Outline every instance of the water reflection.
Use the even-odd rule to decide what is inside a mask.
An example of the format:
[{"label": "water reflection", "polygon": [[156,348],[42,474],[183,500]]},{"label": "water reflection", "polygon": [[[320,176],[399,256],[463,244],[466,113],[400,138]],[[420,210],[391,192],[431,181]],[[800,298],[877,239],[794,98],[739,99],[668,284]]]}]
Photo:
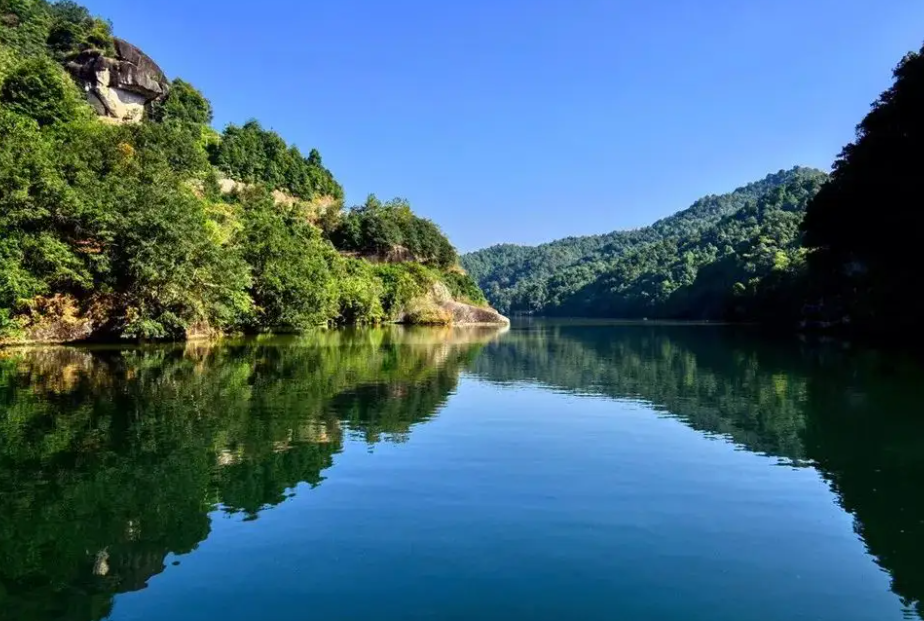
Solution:
[{"label": "water reflection", "polygon": [[0,587],[0,617],[21,620],[58,619],[97,620],[110,614],[113,594],[141,589],[163,569],[167,553],[187,554],[210,534],[210,512],[216,508],[255,519],[260,510],[285,501],[287,491],[300,482],[318,486],[348,433],[373,442],[405,439],[412,426],[434,415],[456,386],[460,368],[470,363],[481,344],[497,335],[485,330],[418,331],[395,329],[325,332],[305,337],[142,349],[33,349],[0,351]]},{"label": "water reflection", "polygon": [[219,510],[257,520],[261,511],[281,503],[298,483],[318,486],[348,437],[369,443],[406,441],[416,426],[434,417],[455,391],[462,371],[491,384],[537,383],[558,391],[639,400],[707,435],[730,440],[747,450],[774,456],[791,466],[815,466],[830,484],[877,562],[892,575],[892,587],[911,612],[924,613],[924,504],[918,493],[924,483],[924,420],[919,402],[924,376],[919,367],[894,357],[797,343],[769,343],[727,328],[532,324],[501,335],[491,330],[404,330],[330,331],[307,336],[142,349],[41,349],[0,351],[0,602],[0,619],[93,621],[109,615],[115,594],[143,588],[151,577],[163,571],[167,554],[190,552],[209,536],[213,511]]},{"label": "water reflection", "polygon": [[531,381],[562,391],[644,401],[706,434],[726,438],[748,450],[778,457],[787,465],[813,465],[829,483],[844,509],[855,516],[855,529],[879,565],[890,573],[893,590],[916,619],[924,615],[924,496],[924,408],[920,405],[924,375],[919,362],[894,354],[857,350],[838,343],[810,344],[792,338],[773,343],[745,331],[725,327],[556,325],[540,323],[518,328],[501,341],[488,346],[469,370],[483,380],[501,383]]}]

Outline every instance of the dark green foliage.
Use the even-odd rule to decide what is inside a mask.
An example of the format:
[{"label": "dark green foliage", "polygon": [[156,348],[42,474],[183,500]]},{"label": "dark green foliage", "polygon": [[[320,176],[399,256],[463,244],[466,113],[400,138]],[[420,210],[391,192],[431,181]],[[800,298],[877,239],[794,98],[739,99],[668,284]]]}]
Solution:
[{"label": "dark green foliage", "polygon": [[741,306],[744,302],[731,296],[755,296],[763,279],[774,273],[795,271],[801,263],[799,227],[806,205],[822,185],[826,176],[818,171],[798,171],[787,183],[772,190],[758,200],[697,233],[681,237],[671,237],[639,247],[618,258],[603,276],[548,311],[553,313],[632,318],[725,319],[736,303]]},{"label": "dark green foliage", "polygon": [[27,57],[49,54],[59,61],[73,53],[88,49],[98,49],[107,53],[112,51],[113,43],[110,24],[93,16],[83,7],[71,1],[51,2],[44,0],[0,0],[0,44],[5,44]]},{"label": "dark green foliage", "polygon": [[200,322],[218,329],[226,329],[239,325],[240,317],[249,311],[250,301],[243,293],[250,281],[248,267],[236,253],[225,251],[209,233],[204,205],[189,192],[176,187],[177,181],[169,174],[152,175],[146,170],[141,173],[141,181],[128,196],[112,248],[113,287],[122,293],[125,310],[119,332],[124,336],[148,338],[175,338],[184,336],[187,329]]},{"label": "dark green foliage", "polygon": [[242,290],[249,281],[247,266],[210,236],[205,205],[184,184],[186,170],[173,167],[173,155],[165,147],[171,141],[151,136],[167,129],[157,126],[108,127],[90,119],[40,128],[30,119],[0,108],[0,123],[9,139],[0,144],[0,229],[5,240],[3,258],[9,269],[4,271],[0,306],[16,310],[37,294],[67,293],[83,300],[100,293],[112,297],[120,309],[110,328],[125,336],[166,337],[181,335],[187,326],[203,321],[216,327],[237,325],[238,316],[249,308]]},{"label": "dark green foliage", "polygon": [[94,18],[85,7],[69,0],[50,2],[43,0],[0,0],[0,41],[29,56],[48,53],[59,61],[73,53],[88,49],[97,49],[110,54],[113,50],[113,39],[110,24],[98,18]]},{"label": "dark green foliage", "polygon": [[[444,271],[455,264],[456,251],[433,223],[415,216],[403,200],[377,206],[374,219],[340,212],[342,190],[313,148],[307,157],[255,122],[228,127],[222,137],[210,128],[212,105],[195,87],[177,78],[165,100],[153,103],[143,123],[116,126],[100,123],[60,63],[72,52],[111,44],[109,26],[73,2],[48,3],[41,0],[0,0],[0,211],[0,337],[29,337],[34,329],[54,328],[61,312],[92,319],[99,334],[145,339],[179,338],[192,332],[298,330],[327,323],[373,323],[396,319],[413,299],[429,296],[441,280],[458,296],[480,302],[480,291],[462,276]],[[358,238],[342,250],[376,252],[402,243],[428,266],[408,262],[376,266],[363,259],[342,257],[329,238],[357,223]],[[227,174],[244,183],[229,194],[219,179]]]},{"label": "dark green foliage", "polygon": [[87,49],[97,49],[110,54],[113,48],[113,41],[110,24],[92,16],[86,8],[70,0],[62,0],[49,5],[51,21],[47,42],[48,47],[55,56],[62,58],[71,53]]},{"label": "dark green foliage", "polygon": [[88,286],[92,279],[92,264],[81,257],[70,242],[75,229],[91,220],[92,216],[67,185],[65,173],[54,160],[61,157],[52,141],[45,139],[50,130],[43,132],[32,119],[11,112],[0,106],[0,133],[5,137],[0,143],[0,261],[0,307],[13,308],[21,301],[48,292],[53,288],[66,291]]},{"label": "dark green foliage", "polygon": [[261,183],[272,189],[280,189],[305,200],[328,195],[336,199],[343,199],[343,190],[330,173],[321,163],[320,155],[314,149],[309,158],[304,158],[296,147],[289,147],[277,133],[262,128],[258,122],[252,120],[241,126],[230,125],[223,131],[221,142],[212,150],[212,163],[232,178],[248,183]]},{"label": "dark green foliage", "polygon": [[337,313],[336,286],[332,278],[331,265],[337,258],[335,251],[321,236],[320,232],[293,212],[289,212],[276,206],[271,195],[265,189],[256,189],[243,194],[241,223],[243,228],[242,253],[253,271],[252,297],[256,306],[258,325],[269,329],[301,329],[325,323]]},{"label": "dark green foliage", "polygon": [[131,135],[131,142],[144,154],[155,154],[166,158],[166,162],[174,172],[191,177],[199,177],[212,170],[202,139],[202,126],[176,122],[168,122],[163,124],[145,123],[128,127],[125,131]]},{"label": "dark green foliage", "polygon": [[0,102],[10,110],[32,118],[41,125],[71,121],[88,112],[88,107],[74,84],[57,64],[45,57],[36,57],[22,62],[5,77],[0,92]]},{"label": "dark green foliage", "polygon": [[433,222],[414,215],[408,202],[401,198],[383,203],[371,194],[363,205],[353,207],[347,212],[331,235],[334,245],[344,250],[367,254],[388,255],[408,251],[415,260],[441,268],[452,267],[458,260],[456,251],[445,236]]},{"label": "dark green foliage", "polygon": [[389,299],[386,286],[382,281],[376,267],[364,260],[348,258],[337,263],[336,283],[338,311],[337,322],[345,324],[358,324],[377,323],[386,319],[386,307],[389,320],[393,315],[398,309],[394,305],[394,298]]},{"label": "dark green foliage", "polygon": [[207,125],[211,123],[213,118],[213,113],[211,104],[200,91],[182,79],[176,79],[172,81],[168,95],[164,100],[153,103],[151,117],[158,122],[171,122]]},{"label": "dark green foliage", "polygon": [[447,286],[455,299],[478,305],[486,305],[488,302],[479,286],[469,274],[454,270],[450,270],[443,275],[442,280]]},{"label": "dark green foliage", "polygon": [[924,242],[924,215],[920,203],[924,172],[924,50],[905,56],[893,72],[894,84],[879,97],[868,114],[857,127],[857,139],[845,147],[834,165],[830,181],[809,206],[804,225],[807,246],[814,251],[811,256],[812,304],[819,320],[839,323],[848,320],[855,328],[871,331],[915,331],[924,312],[924,296],[907,294],[909,284],[919,281],[919,273],[909,255]]},{"label": "dark green foliage", "polygon": [[[704,197],[685,210],[642,229],[589,237],[569,238],[536,247],[498,246],[463,256],[462,263],[484,289],[491,303],[502,311],[546,314],[633,317],[699,317],[722,318],[726,312],[726,301],[736,283],[765,276],[766,255],[782,248],[791,255],[798,244],[796,230],[802,215],[779,216],[794,210],[792,197],[771,196],[783,186],[804,202],[825,177],[812,169],[796,168],[782,171],[726,194]],[[766,237],[764,248],[758,241]]]}]

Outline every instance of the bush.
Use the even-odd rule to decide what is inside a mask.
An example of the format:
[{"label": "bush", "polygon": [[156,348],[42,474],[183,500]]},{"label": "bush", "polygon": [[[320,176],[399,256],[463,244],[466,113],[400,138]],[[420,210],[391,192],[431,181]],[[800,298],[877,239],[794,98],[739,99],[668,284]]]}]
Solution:
[{"label": "bush", "polygon": [[338,319],[339,323],[356,324],[378,323],[385,319],[386,313],[383,307],[383,297],[384,287],[382,281],[378,277],[372,265],[362,260],[350,259],[344,259],[340,262],[337,277],[338,299]]},{"label": "bush", "polygon": [[109,54],[114,52],[113,40],[110,24],[102,20],[93,17],[85,7],[69,0],[64,0],[48,5],[51,20],[51,24],[46,42],[49,49],[56,57],[63,58],[72,53],[87,49],[97,49]]},{"label": "bush", "polygon": [[161,101],[157,101],[152,105],[151,116],[152,120],[162,123],[171,122],[207,125],[211,123],[213,118],[213,112],[211,104],[202,93],[190,84],[180,79],[175,79],[172,83],[167,97]]},{"label": "bush", "polygon": [[0,89],[0,102],[12,111],[32,118],[41,125],[71,121],[90,115],[89,107],[73,82],[56,63],[46,58],[36,57],[22,62],[7,75]]},{"label": "bush", "polygon": [[380,264],[375,266],[375,272],[383,287],[382,300],[384,309],[390,319],[396,318],[396,314],[412,300],[425,295],[436,280],[430,271],[420,265],[411,263],[403,264]]},{"label": "bush", "polygon": [[304,158],[296,147],[288,147],[285,142],[277,133],[263,129],[257,121],[250,121],[240,127],[231,124],[225,129],[220,142],[212,150],[212,163],[231,177],[246,183],[263,184],[272,189],[284,190],[298,197],[309,200],[317,196],[330,196],[342,200],[343,190],[330,173],[321,163],[320,155],[314,150],[309,158]]},{"label": "bush", "polygon": [[257,309],[256,327],[263,329],[301,329],[328,322],[337,315],[337,286],[333,279],[331,265],[339,258],[334,250],[321,236],[320,232],[298,216],[296,212],[277,208],[271,195],[265,189],[257,188],[241,194],[243,232],[240,249],[253,274],[253,282],[250,292]]},{"label": "bush", "polygon": [[461,301],[476,305],[487,305],[487,301],[483,293],[473,278],[469,275],[462,272],[451,270],[442,275],[442,280],[447,286],[455,299]]},{"label": "bush", "polygon": [[146,338],[182,337],[191,324],[206,323],[219,330],[236,326],[250,313],[251,303],[246,293],[251,282],[247,266],[236,250],[223,247],[210,235],[203,202],[181,188],[178,181],[167,175],[158,175],[134,186],[129,194],[117,221],[117,232],[112,246],[113,282],[126,308],[120,329],[123,336]]},{"label": "bush", "polygon": [[408,250],[418,261],[446,269],[455,264],[458,258],[455,249],[435,224],[414,214],[406,200],[398,199],[383,203],[371,194],[363,205],[351,208],[331,234],[333,244],[343,250],[364,253],[386,254],[400,247]]}]

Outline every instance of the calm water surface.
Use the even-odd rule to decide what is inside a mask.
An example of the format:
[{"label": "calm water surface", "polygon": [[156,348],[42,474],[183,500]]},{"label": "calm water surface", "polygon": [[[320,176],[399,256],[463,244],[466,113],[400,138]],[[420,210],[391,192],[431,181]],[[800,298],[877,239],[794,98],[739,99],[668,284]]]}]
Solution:
[{"label": "calm water surface", "polygon": [[0,350],[0,620],[416,620],[864,620],[919,619],[924,610],[924,373],[911,363],[882,354],[792,342],[765,343],[727,327],[527,323],[503,333],[487,330],[401,330],[336,331],[296,337],[139,349],[134,348]]}]

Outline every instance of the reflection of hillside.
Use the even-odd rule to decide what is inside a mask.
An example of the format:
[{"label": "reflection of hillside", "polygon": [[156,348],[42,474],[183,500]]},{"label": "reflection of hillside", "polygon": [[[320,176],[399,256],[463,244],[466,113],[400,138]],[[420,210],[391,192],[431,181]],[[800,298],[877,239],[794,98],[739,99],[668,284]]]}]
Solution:
[{"label": "reflection of hillside", "polygon": [[501,341],[486,348],[471,369],[478,377],[497,382],[533,381],[561,390],[646,401],[680,419],[697,430],[724,435],[751,450],[799,460],[805,457],[800,435],[805,425],[803,409],[800,405],[806,391],[806,377],[792,374],[773,357],[772,352],[755,349],[753,342],[746,344],[729,341],[726,328],[663,326],[644,327],[640,326],[604,327],[557,326],[544,329],[514,331]]},{"label": "reflection of hillside", "polygon": [[[841,505],[855,516],[855,527],[878,562],[891,575],[893,591],[923,618],[924,610],[924,507],[921,492],[924,487],[924,420],[921,415],[922,376],[919,370],[891,364],[883,368],[877,359],[826,369],[813,380],[806,408],[812,415],[804,438],[809,454],[819,461],[823,473],[840,499]],[[837,380],[841,375],[849,377],[849,381]]]},{"label": "reflection of hillside", "polygon": [[920,491],[924,486],[924,421],[919,404],[924,375],[919,367],[902,365],[890,358],[870,354],[850,354],[833,347],[821,348],[773,345],[724,328],[665,326],[628,326],[590,329],[577,326],[542,327],[514,332],[500,342],[488,346],[470,369],[481,378],[497,382],[535,381],[555,389],[646,401],[703,433],[723,435],[746,448],[795,462],[811,462],[828,481],[845,509],[856,517],[856,529],[879,564],[891,574],[893,589],[911,609],[924,616],[924,512]]},{"label": "reflection of hillside", "polygon": [[34,349],[0,352],[0,556],[0,619],[100,619],[110,612],[113,594],[143,588],[151,576],[163,571],[166,554],[190,552],[210,534],[209,512],[217,508],[255,518],[261,509],[284,501],[288,489],[300,483],[318,484],[342,447],[344,432],[360,434],[369,441],[404,438],[413,424],[431,418],[455,386],[460,369],[492,334],[484,331],[441,333],[392,329],[324,332],[308,336],[138,349]]}]

